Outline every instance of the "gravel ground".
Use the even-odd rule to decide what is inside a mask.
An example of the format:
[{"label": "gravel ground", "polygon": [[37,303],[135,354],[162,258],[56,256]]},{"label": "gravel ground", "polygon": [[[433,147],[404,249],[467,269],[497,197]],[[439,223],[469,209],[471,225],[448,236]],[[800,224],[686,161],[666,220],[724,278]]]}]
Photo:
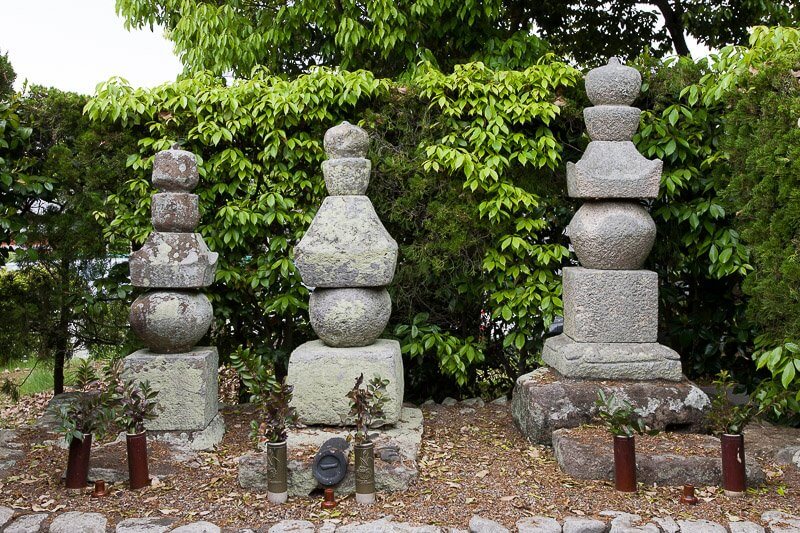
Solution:
[{"label": "gravel ground", "polygon": [[[608,481],[577,481],[560,472],[550,448],[528,444],[514,427],[508,405],[467,406],[461,404],[424,406],[425,428],[420,456],[420,478],[411,491],[395,494],[379,494],[376,506],[361,507],[348,497],[333,511],[322,511],[319,498],[292,498],[287,505],[277,506],[267,503],[265,494],[246,492],[237,485],[237,458],[252,449],[248,436],[252,410],[249,406],[226,408],[223,412],[228,430],[218,450],[177,463],[167,447],[151,442],[151,472],[158,478],[153,486],[133,493],[118,484],[111,496],[94,501],[88,492],[67,492],[59,482],[66,462],[66,450],[41,443],[49,437],[31,429],[20,429],[19,440],[27,454],[0,482],[0,504],[22,511],[92,510],[106,515],[112,524],[129,517],[168,516],[185,523],[203,519],[227,528],[267,524],[287,519],[305,519],[318,523],[329,518],[345,523],[374,520],[391,513],[397,521],[464,527],[475,513],[511,527],[524,516],[542,515],[562,519],[568,516],[600,517],[599,512],[611,509],[652,517],[701,518],[723,523],[741,520],[759,521],[762,513],[773,508],[795,513],[800,507],[800,472],[793,466],[780,467],[762,459],[769,482],[740,499],[727,498],[718,487],[698,487],[699,505],[690,508],[679,503],[680,487],[642,487],[635,496],[616,492]],[[124,467],[126,458],[123,442],[94,447],[92,466]],[[666,446],[680,446],[681,436],[671,435]],[[601,432],[597,434],[598,445],[604,445]]]}]

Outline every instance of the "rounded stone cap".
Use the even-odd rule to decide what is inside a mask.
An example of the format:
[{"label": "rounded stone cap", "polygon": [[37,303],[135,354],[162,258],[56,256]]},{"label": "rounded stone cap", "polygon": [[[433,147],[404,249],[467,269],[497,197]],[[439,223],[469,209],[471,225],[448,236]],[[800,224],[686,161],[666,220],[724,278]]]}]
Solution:
[{"label": "rounded stone cap", "polygon": [[607,65],[590,70],[585,77],[585,85],[588,97],[594,105],[631,105],[641,90],[641,75],[636,69],[621,64],[618,58],[612,57]]},{"label": "rounded stone cap", "polygon": [[639,125],[641,110],[629,106],[601,105],[593,107],[585,107],[584,112],[584,118],[589,135],[593,141],[630,141],[637,130]]},{"label": "rounded stone cap", "polygon": [[327,130],[324,136],[324,148],[329,159],[350,158],[365,158],[369,147],[369,136],[367,132],[361,128],[345,121],[338,125]]},{"label": "rounded stone cap", "polygon": [[162,191],[171,192],[189,192],[195,188],[199,181],[199,177],[195,155],[191,152],[178,149],[171,149],[159,152],[155,156],[152,179],[153,185]]}]

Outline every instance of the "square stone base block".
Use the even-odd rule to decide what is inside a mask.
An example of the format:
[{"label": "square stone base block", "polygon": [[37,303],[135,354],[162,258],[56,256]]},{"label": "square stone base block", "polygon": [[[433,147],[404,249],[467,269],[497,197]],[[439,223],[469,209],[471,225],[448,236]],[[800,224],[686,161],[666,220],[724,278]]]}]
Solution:
[{"label": "square stone base block", "polygon": [[[392,428],[382,428],[371,433],[375,448],[375,470],[376,490],[380,492],[394,492],[407,490],[418,477],[417,457],[419,452],[423,430],[423,415],[419,408],[403,407],[396,425]],[[289,431],[287,440],[288,456],[288,492],[290,496],[308,496],[315,490],[324,488],[314,478],[312,468],[314,457],[322,444],[333,437],[347,438],[348,432],[345,428],[308,427]],[[258,492],[266,492],[268,482],[266,452],[250,452],[238,459],[238,482],[243,489]],[[354,493],[355,489],[352,453],[351,449],[347,473],[343,481],[334,487],[337,498]]]},{"label": "square stone base block", "polygon": [[658,313],[658,276],[656,272],[644,270],[602,270],[579,267],[563,268],[564,333],[574,340],[581,342],[614,343],[651,343],[657,341]]},{"label": "square stone base block", "polygon": [[224,419],[221,413],[218,413],[208,424],[205,428],[192,431],[152,431],[148,432],[151,438],[168,445],[174,450],[188,450],[192,452],[212,450],[215,446],[222,442],[226,430]]},{"label": "square stone base block", "polygon": [[374,344],[362,347],[341,348],[329,347],[319,340],[307,342],[293,351],[289,359],[287,382],[294,387],[291,405],[296,409],[300,422],[307,425],[324,425],[339,426],[344,425],[350,410],[350,402],[346,395],[353,387],[358,376],[363,373],[365,383],[377,375],[390,381],[387,387],[388,403],[384,405],[385,424],[395,424],[400,418],[404,392],[403,364],[399,343],[394,340],[378,339]]},{"label": "square stone base block", "polygon": [[512,400],[512,414],[516,425],[531,442],[550,445],[553,432],[558,429],[575,427],[597,421],[597,408],[595,404],[598,390],[602,389],[607,394],[613,394],[631,404],[651,429],[702,433],[705,428],[705,414],[710,406],[710,399],[699,387],[685,379],[679,382],[665,381],[640,381],[584,380],[566,378],[549,368],[541,368],[517,378]]},{"label": "square stone base block", "polygon": [[157,399],[163,409],[156,419],[145,423],[146,428],[150,431],[178,431],[189,432],[205,430],[218,414],[218,355],[216,347],[196,347],[191,352],[172,354],[158,354],[145,349],[135,352],[124,359],[123,378],[139,381],[148,381],[153,389],[159,392]]},{"label": "square stone base block", "polygon": [[648,380],[658,380],[681,381],[683,378],[679,353],[666,346],[656,343],[599,343],[577,342],[565,334],[546,339],[542,353],[542,360],[565,377],[591,379]]}]

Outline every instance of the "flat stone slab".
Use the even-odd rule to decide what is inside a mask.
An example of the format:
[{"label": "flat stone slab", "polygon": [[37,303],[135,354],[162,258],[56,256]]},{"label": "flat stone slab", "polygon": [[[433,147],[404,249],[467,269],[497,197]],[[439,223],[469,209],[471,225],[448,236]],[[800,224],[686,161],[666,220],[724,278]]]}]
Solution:
[{"label": "flat stone slab", "polygon": [[213,283],[219,254],[210,251],[199,233],[173,233],[153,231],[140,249],[132,253],[129,260],[131,283],[134,287],[154,288],[197,289],[209,286]]},{"label": "flat stone slab", "polygon": [[563,268],[564,333],[577,342],[616,343],[656,343],[658,330],[658,276],[656,272],[644,270],[603,270],[578,267]]},{"label": "flat stone slab", "polygon": [[50,533],[73,533],[77,532],[86,533],[106,533],[108,520],[102,514],[96,513],[71,511],[58,515],[52,522],[49,529]]},{"label": "flat stone slab", "polygon": [[123,378],[149,382],[152,389],[159,392],[157,399],[162,409],[155,420],[145,422],[146,429],[156,431],[198,431],[204,429],[218,413],[218,355],[216,347],[196,347],[190,352],[167,354],[154,353],[149,350],[139,350],[124,358]]},{"label": "flat stone slab", "polygon": [[[423,413],[419,408],[403,407],[396,426],[380,428],[371,433],[375,448],[375,464],[376,490],[382,492],[405,491],[418,476],[417,458],[422,438],[423,424]],[[288,491],[290,496],[307,496],[315,490],[323,487],[318,484],[312,473],[313,458],[323,443],[334,437],[347,438],[348,429],[307,427],[290,431],[287,443],[289,456],[288,467]],[[240,486],[248,491],[267,492],[267,473],[266,452],[252,452],[239,458],[238,477]],[[351,457],[347,474],[342,482],[334,487],[337,496],[355,493],[354,481],[353,462]]]},{"label": "flat stone slab", "polygon": [[541,368],[517,378],[512,400],[512,414],[516,425],[530,441],[540,444],[551,444],[553,432],[558,429],[571,428],[590,423],[598,418],[595,404],[598,390],[603,390],[629,402],[652,429],[702,433],[705,428],[705,414],[710,405],[709,397],[698,387],[688,380],[674,382],[657,380],[644,382],[601,380],[585,380],[568,378],[549,368]]},{"label": "flat stone slab", "polygon": [[222,441],[225,433],[225,424],[222,414],[218,413],[208,424],[207,426],[198,430],[190,431],[148,431],[149,438],[162,442],[168,445],[175,451],[177,450],[179,456],[184,454],[185,451],[192,452],[211,450]]},{"label": "flat stone slab", "polygon": [[[688,483],[697,486],[720,486],[722,481],[720,442],[716,437],[705,435],[691,435],[692,445],[671,453],[652,453],[641,450],[638,445],[636,455],[637,481],[649,484],[672,486],[681,486]],[[559,429],[553,432],[552,441],[555,457],[562,471],[578,479],[613,480],[614,464],[612,436],[607,435],[607,445],[599,444],[596,437],[597,432],[606,433],[604,429],[592,428]],[[750,487],[765,483],[766,478],[761,466],[753,459],[746,456],[747,480]],[[678,448],[672,444],[673,449]]]},{"label": "flat stone slab", "polygon": [[172,529],[172,525],[175,521],[175,518],[161,517],[151,517],[149,518],[133,518],[123,520],[117,524],[116,533],[165,533]]},{"label": "flat stone slab", "polygon": [[37,513],[23,515],[17,518],[9,525],[4,530],[5,533],[35,533],[39,531],[43,522],[49,516],[45,513]]},{"label": "flat stone slab", "polygon": [[657,198],[663,164],[662,160],[648,160],[639,152],[631,141],[591,141],[582,157],[577,163],[567,163],[567,180],[568,196],[575,198],[624,198]]},{"label": "flat stone slab", "polygon": [[683,377],[679,354],[670,348],[658,343],[597,343],[577,342],[563,334],[545,340],[542,355],[543,361],[564,376],[572,378],[589,379],[618,379],[648,381],[657,380],[681,381]]},{"label": "flat stone slab", "polygon": [[212,523],[205,521],[198,521],[174,529],[169,533],[220,533],[222,528]]},{"label": "flat stone slab", "polygon": [[365,196],[328,196],[323,202],[307,231],[295,248],[295,265],[301,275],[304,284],[313,287],[333,288],[358,287],[380,287],[388,285],[393,279],[397,260],[398,248],[396,241],[391,237],[379,219],[369,198]]},{"label": "flat stone slab", "polygon": [[369,346],[343,348],[329,347],[319,340],[307,342],[295,349],[291,354],[288,367],[287,383],[294,387],[291,405],[295,407],[301,423],[308,425],[325,425],[338,426],[345,425],[350,408],[349,399],[345,396],[353,387],[356,379],[363,372],[365,382],[377,375],[390,381],[385,392],[389,400],[384,407],[385,424],[394,424],[400,417],[404,392],[403,362],[399,343],[395,340],[379,339]]}]

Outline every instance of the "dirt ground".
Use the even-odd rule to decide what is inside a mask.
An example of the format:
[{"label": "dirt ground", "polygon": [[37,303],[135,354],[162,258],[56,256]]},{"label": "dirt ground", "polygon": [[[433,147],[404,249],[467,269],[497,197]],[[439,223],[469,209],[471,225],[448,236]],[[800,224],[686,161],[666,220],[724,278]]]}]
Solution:
[{"label": "dirt ground", "polygon": [[[327,518],[342,522],[374,520],[390,513],[398,521],[465,527],[473,513],[496,520],[510,528],[522,516],[545,515],[560,519],[572,515],[598,517],[598,512],[611,509],[639,514],[645,517],[702,518],[723,523],[741,520],[758,521],[762,512],[773,509],[796,513],[800,507],[800,471],[792,466],[780,467],[760,457],[769,480],[765,486],[753,489],[743,498],[727,498],[718,487],[698,487],[699,506],[686,506],[679,503],[681,487],[643,487],[634,495],[616,492],[610,482],[575,480],[560,472],[550,448],[528,444],[513,425],[509,405],[488,405],[478,408],[436,405],[423,408],[425,426],[419,463],[420,477],[413,489],[405,493],[379,494],[376,506],[361,507],[346,497],[334,511],[323,511],[317,498],[293,498],[283,507],[267,503],[266,495],[244,491],[237,485],[237,458],[251,450],[248,427],[253,415],[249,405],[223,409],[227,432],[217,451],[198,454],[197,459],[176,463],[165,445],[150,443],[151,474],[157,478],[153,486],[133,493],[118,483],[109,497],[91,500],[89,490],[75,493],[64,489],[60,479],[66,463],[66,450],[41,443],[51,437],[31,429],[19,430],[26,455],[0,483],[0,503],[22,512],[70,510],[93,511],[104,513],[112,524],[129,517],[166,516],[177,518],[176,525],[204,519],[225,527],[258,527],[285,519],[306,519],[318,523]],[[92,467],[125,468],[124,442],[93,448]],[[680,436],[672,435],[669,442],[653,446],[680,446]],[[611,445],[610,436],[606,444],[600,434],[597,445]],[[29,421],[31,412],[19,418]],[[5,417],[0,426],[9,424]]]}]

